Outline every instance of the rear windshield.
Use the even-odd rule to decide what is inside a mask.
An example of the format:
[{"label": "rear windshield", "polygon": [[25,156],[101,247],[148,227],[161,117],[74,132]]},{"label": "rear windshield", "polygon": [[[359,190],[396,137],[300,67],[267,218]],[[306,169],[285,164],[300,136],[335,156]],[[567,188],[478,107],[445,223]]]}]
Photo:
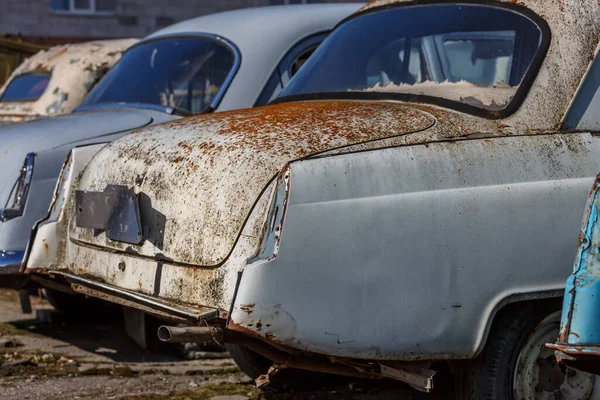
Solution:
[{"label": "rear windshield", "polygon": [[0,98],[0,102],[27,101],[34,101],[40,98],[46,89],[50,80],[50,76],[45,74],[28,74],[15,77],[8,85]]},{"label": "rear windshield", "polygon": [[144,43],[130,49],[89,94],[81,105],[86,106],[105,103],[140,103],[171,107],[191,113],[200,113],[208,109],[221,91],[225,90],[224,86],[235,63],[235,53],[223,42],[207,38],[199,37],[197,38],[170,38]]},{"label": "rear windshield", "polygon": [[469,4],[437,4],[437,5],[403,6],[364,14],[344,23],[328,37],[282,93],[280,97],[312,94],[343,93],[351,97],[351,93],[376,93],[379,98],[402,98],[428,100],[443,99],[465,104],[491,112],[503,110],[510,104],[541,46],[543,37],[541,28],[529,17],[507,8]]}]

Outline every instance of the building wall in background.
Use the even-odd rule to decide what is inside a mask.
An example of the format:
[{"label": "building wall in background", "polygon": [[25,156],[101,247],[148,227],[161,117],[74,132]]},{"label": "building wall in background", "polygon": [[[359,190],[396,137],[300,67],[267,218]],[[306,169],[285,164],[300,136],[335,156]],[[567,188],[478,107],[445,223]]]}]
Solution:
[{"label": "building wall in background", "polygon": [[240,8],[281,4],[294,4],[306,2],[346,2],[354,0],[181,0],[0,0],[0,34],[9,34],[40,38],[52,37],[89,39],[119,37],[143,37],[161,28],[183,20],[216,12]]}]

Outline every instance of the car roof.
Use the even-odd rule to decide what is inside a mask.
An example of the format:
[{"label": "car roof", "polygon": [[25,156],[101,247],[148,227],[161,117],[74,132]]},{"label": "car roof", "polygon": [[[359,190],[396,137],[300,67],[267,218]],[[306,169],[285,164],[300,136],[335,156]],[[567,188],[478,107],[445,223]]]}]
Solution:
[{"label": "car roof", "polygon": [[160,30],[148,36],[143,40],[152,40],[167,35],[173,35],[197,32],[209,33],[225,37],[240,47],[251,39],[256,43],[256,39],[278,40],[281,35],[296,36],[305,32],[308,27],[312,27],[316,30],[328,30],[332,28],[331,24],[333,19],[337,22],[355,12],[364,4],[356,3],[331,3],[329,4],[315,4],[254,7],[210,14],[180,22]]},{"label": "car roof", "polygon": [[[364,4],[358,3],[294,5],[259,7],[217,13],[184,21],[158,31],[143,39],[141,43],[171,36],[183,36],[202,33],[220,36],[232,42],[240,50],[242,62],[234,80],[227,91],[218,109],[220,111],[248,106],[248,97],[254,101],[276,66],[289,50],[302,39],[316,34],[331,31],[338,22],[350,15]],[[240,96],[248,96],[244,104],[239,101]]]}]

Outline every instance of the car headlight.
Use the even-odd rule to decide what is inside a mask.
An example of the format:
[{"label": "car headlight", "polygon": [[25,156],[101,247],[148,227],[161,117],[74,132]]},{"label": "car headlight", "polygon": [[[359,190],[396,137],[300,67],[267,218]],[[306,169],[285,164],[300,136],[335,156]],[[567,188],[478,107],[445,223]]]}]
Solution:
[{"label": "car headlight", "polygon": [[0,221],[5,222],[11,219],[22,216],[23,214],[33,174],[34,163],[35,157],[35,153],[29,153],[26,157],[23,165],[20,171],[19,176],[12,188],[6,203],[4,209],[0,209]]},{"label": "car headlight", "polygon": [[248,264],[261,260],[272,260],[277,256],[279,249],[288,202],[291,180],[291,166],[287,165],[279,174],[277,178],[277,182],[275,190],[263,231],[263,236],[256,256],[248,260]]}]

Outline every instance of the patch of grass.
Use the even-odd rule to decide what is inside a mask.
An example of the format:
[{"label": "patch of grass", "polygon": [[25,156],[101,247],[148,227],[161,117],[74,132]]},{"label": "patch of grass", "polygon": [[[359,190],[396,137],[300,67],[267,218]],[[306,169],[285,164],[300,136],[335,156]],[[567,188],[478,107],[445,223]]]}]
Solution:
[{"label": "patch of grass", "polygon": [[217,376],[228,375],[234,373],[238,373],[242,371],[237,367],[225,367],[225,368],[206,370],[192,370],[186,371],[185,375],[190,376]]},{"label": "patch of grass", "polygon": [[261,399],[261,392],[252,385],[233,384],[225,383],[224,384],[210,385],[191,390],[178,391],[172,392],[167,395],[142,395],[121,397],[122,400],[202,400],[209,399],[216,396],[225,396],[242,395],[252,399]]},{"label": "patch of grass", "polygon": [[4,289],[0,289],[0,302],[15,302],[13,303],[19,302],[19,295],[18,291],[14,290]]},{"label": "patch of grass", "polygon": [[0,326],[0,335],[25,335],[30,334],[29,330],[26,330],[19,327],[15,325],[8,323],[1,323]]},{"label": "patch of grass", "polygon": [[115,368],[91,368],[80,371],[76,371],[76,376],[116,376],[129,378],[138,376],[159,374],[166,375],[170,375],[170,372],[167,370],[159,370],[155,369],[141,370],[137,371],[132,369],[128,367],[117,367]]}]

